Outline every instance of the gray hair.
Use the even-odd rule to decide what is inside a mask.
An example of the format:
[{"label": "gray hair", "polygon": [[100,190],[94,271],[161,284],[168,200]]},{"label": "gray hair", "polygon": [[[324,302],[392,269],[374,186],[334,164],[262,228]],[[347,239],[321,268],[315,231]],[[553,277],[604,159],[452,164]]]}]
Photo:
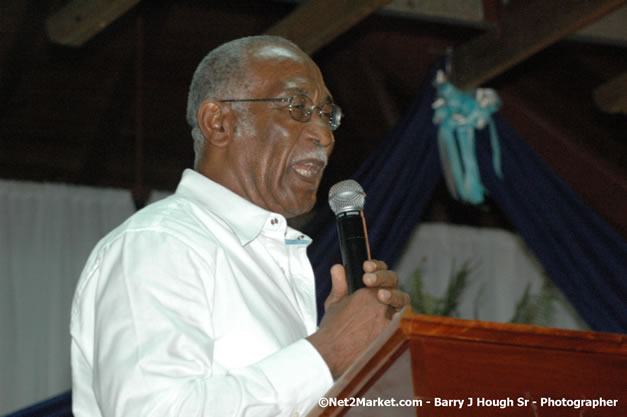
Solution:
[{"label": "gray hair", "polygon": [[257,48],[271,44],[282,44],[300,50],[294,43],[282,37],[265,35],[240,38],[226,43],[214,49],[204,57],[195,70],[191,83],[188,95],[186,118],[188,123],[192,129],[191,133],[194,141],[195,167],[205,148],[205,138],[198,126],[197,119],[198,109],[204,100],[210,97],[231,98],[239,98],[236,96],[246,91],[248,87],[246,80],[249,60],[253,51]]}]

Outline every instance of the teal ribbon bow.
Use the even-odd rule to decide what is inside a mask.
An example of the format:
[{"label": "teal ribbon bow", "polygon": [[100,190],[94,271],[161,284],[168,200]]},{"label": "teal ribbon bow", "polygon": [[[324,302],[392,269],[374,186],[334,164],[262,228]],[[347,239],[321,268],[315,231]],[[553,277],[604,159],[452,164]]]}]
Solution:
[{"label": "teal ribbon bow", "polygon": [[454,198],[474,204],[481,204],[484,200],[485,188],[481,181],[475,150],[475,129],[482,129],[487,125],[490,130],[490,138],[493,156],[493,167],[497,175],[502,178],[500,149],[497,130],[494,125],[491,115],[500,108],[501,102],[495,91],[491,89],[477,89],[467,92],[463,92],[457,89],[448,81],[442,71],[438,71],[434,85],[437,90],[437,98],[433,104],[434,112],[433,123],[439,124],[438,141],[441,160],[448,189]]}]

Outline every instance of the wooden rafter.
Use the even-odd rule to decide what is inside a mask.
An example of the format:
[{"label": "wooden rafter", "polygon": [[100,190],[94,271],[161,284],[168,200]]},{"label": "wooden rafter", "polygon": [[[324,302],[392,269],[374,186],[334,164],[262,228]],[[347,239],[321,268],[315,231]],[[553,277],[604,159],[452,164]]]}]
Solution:
[{"label": "wooden rafter", "polygon": [[382,6],[386,5],[391,0],[310,0],[297,8],[288,16],[267,30],[267,34],[283,36],[297,43],[306,53],[311,54],[346,31]]},{"label": "wooden rafter", "polygon": [[474,39],[457,47],[452,53],[450,81],[462,90],[479,86],[537,52],[556,42],[569,34],[594,21],[622,5],[627,0],[537,0],[516,13],[505,17],[500,29],[492,29]]},{"label": "wooden rafter", "polygon": [[46,22],[46,30],[51,41],[63,45],[77,47],[81,46],[99,32],[131,8],[140,2],[140,0],[73,0],[55,13],[49,16]]},{"label": "wooden rafter", "polygon": [[609,113],[620,113],[627,114],[627,71],[595,89],[593,94],[595,102],[600,109]]}]

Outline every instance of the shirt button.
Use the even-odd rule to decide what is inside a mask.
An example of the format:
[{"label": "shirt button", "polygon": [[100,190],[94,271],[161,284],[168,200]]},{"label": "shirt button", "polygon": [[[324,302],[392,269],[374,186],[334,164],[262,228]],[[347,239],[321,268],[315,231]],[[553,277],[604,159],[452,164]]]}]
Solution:
[{"label": "shirt button", "polygon": [[276,218],[272,218],[271,220],[271,224],[274,225],[278,224],[278,219]]},{"label": "shirt button", "polygon": [[298,412],[294,412],[292,415],[292,417],[299,417],[300,415],[300,413]]}]

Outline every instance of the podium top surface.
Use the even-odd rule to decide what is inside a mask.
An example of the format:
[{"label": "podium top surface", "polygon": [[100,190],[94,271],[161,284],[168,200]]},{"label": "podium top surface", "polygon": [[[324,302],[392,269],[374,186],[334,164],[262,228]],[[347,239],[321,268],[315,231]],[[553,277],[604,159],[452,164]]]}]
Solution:
[{"label": "podium top surface", "polygon": [[552,349],[572,350],[573,351],[623,354],[627,355],[627,335],[623,334],[551,328],[520,324],[490,322],[413,314],[409,308],[404,313],[399,324],[400,329],[408,339],[415,338],[429,338],[452,339],[509,345],[514,345]]}]

